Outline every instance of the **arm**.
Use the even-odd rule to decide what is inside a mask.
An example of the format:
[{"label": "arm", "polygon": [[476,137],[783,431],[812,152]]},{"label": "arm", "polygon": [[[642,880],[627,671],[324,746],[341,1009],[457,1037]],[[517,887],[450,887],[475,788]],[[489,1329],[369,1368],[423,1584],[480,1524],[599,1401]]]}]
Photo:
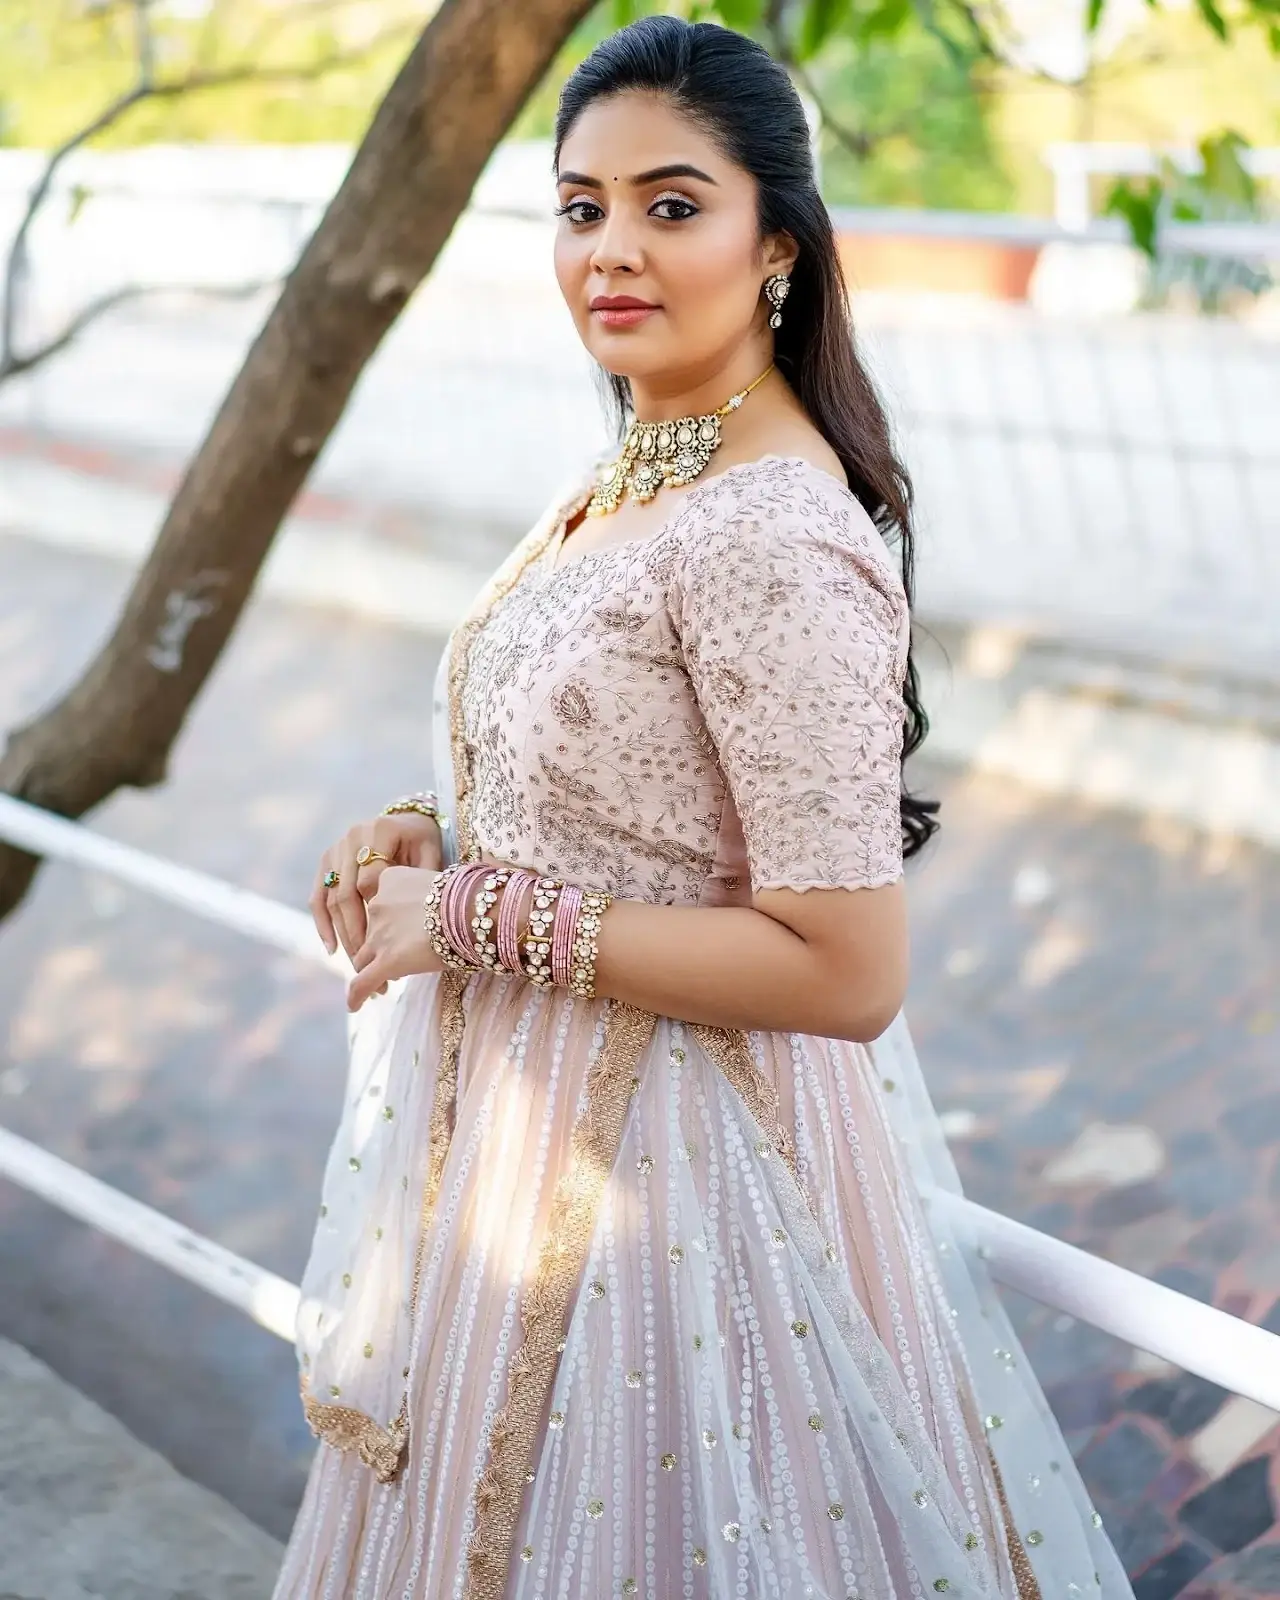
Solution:
[{"label": "arm", "polygon": [[667,599],[696,695],[744,829],[754,890],[751,907],[687,908],[616,902],[604,919],[598,942],[597,992],[664,1014],[726,1027],[806,1032],[862,1040],[878,1037],[902,1005],[908,964],[905,900],[901,879],[900,764],[907,615],[905,598],[876,529],[849,497],[812,481],[781,486],[762,506],[743,505],[719,527],[699,531],[673,579]]},{"label": "arm", "polygon": [[908,951],[904,888],[901,882],[873,889],[809,891],[767,890],[756,895],[753,907],[668,907],[616,900],[604,917],[598,941],[596,992],[666,1016],[728,1028],[804,1032],[859,1041],[872,1041],[886,1029],[901,1006],[907,979]]},{"label": "arm", "polygon": [[[790,489],[785,504],[750,509],[698,534],[673,581],[667,600],[700,709],[742,825],[754,889],[751,906],[676,907],[615,900],[597,935],[595,992],[658,1013],[723,1027],[806,1032],[858,1040],[876,1038],[898,1012],[906,982],[907,944],[899,810],[906,602],[876,531],[847,495]],[[400,970],[417,971],[407,951]]]}]

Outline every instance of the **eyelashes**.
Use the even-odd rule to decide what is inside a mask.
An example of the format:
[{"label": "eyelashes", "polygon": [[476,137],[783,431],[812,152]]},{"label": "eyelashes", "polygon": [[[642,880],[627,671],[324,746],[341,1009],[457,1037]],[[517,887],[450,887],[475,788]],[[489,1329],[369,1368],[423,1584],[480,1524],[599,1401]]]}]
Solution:
[{"label": "eyelashes", "polygon": [[567,216],[574,225],[583,225],[595,218],[583,218],[579,213],[582,208],[588,209],[603,214],[600,207],[593,201],[581,199],[577,199],[555,208],[554,215],[558,218]]},{"label": "eyelashes", "polygon": [[[683,222],[699,214],[700,208],[684,196],[675,194],[657,196],[649,208],[649,214],[657,220],[667,222]],[[555,208],[554,214],[557,218],[566,217],[574,227],[587,227],[604,215],[603,208],[593,199],[579,197]],[[678,215],[660,214],[660,208],[679,208]],[[594,215],[583,215],[585,211]]]}]

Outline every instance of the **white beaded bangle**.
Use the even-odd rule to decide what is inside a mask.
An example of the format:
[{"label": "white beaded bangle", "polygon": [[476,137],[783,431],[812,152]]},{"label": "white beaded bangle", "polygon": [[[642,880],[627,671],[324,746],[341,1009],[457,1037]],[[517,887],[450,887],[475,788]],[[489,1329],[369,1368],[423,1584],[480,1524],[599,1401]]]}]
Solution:
[{"label": "white beaded bangle", "polygon": [[570,987],[572,992],[582,998],[591,999],[595,997],[595,970],[598,953],[597,937],[603,917],[613,900],[612,896],[597,890],[584,890],[570,963]]}]

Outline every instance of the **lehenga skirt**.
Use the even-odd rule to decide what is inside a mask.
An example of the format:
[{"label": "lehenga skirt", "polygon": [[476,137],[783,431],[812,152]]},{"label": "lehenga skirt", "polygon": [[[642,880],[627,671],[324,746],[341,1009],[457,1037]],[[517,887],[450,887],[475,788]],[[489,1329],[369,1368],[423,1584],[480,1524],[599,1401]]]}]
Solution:
[{"label": "lehenga skirt", "polygon": [[484,974],[408,979],[360,1013],[345,1115],[329,1163],[298,1331],[308,1412],[322,1437],[276,1591],[277,1600],[676,1600],[928,1600],[929,1596],[1128,1597],[1131,1591],[957,1208],[941,1203],[957,1184],[901,1018],[873,1048],[801,1035],[734,1035]]}]

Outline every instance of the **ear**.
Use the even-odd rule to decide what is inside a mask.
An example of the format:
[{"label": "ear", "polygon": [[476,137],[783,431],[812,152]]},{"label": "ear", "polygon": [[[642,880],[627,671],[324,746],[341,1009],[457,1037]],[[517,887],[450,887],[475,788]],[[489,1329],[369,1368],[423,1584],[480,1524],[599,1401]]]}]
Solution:
[{"label": "ear", "polygon": [[778,273],[790,273],[798,259],[799,249],[797,244],[790,234],[781,232],[766,237],[764,244],[764,264],[770,277]]}]

